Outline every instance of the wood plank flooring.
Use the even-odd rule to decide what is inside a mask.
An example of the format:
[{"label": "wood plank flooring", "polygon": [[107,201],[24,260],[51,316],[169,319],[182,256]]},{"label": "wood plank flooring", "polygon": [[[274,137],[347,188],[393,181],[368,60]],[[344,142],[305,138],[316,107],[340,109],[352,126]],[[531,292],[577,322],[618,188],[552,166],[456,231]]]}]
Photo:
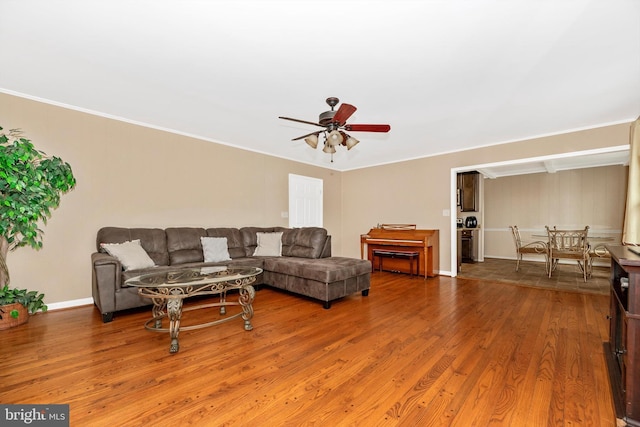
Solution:
[{"label": "wood plank flooring", "polygon": [[[0,332],[0,403],[70,403],[71,426],[145,426],[150,425],[253,426],[614,426],[616,421],[602,344],[608,339],[608,296],[523,287],[494,281],[441,277],[425,280],[401,274],[375,272],[369,297],[354,295],[335,302],[330,310],[323,310],[321,303],[265,287],[257,292],[252,331],[244,331],[241,319],[209,328],[180,332],[180,352],[170,356],[168,334],[146,331],[142,325],[150,315],[150,307],[117,315],[112,323],[103,324],[95,307],[83,307],[34,315],[26,325]],[[211,311],[197,310],[185,314],[182,324],[192,324],[216,316]]]}]

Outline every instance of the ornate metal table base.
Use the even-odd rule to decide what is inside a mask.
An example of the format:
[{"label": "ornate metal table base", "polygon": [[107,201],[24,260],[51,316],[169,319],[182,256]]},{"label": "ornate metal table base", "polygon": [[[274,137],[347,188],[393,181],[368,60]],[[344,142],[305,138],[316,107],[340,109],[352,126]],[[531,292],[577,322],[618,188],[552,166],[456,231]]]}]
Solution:
[{"label": "ornate metal table base", "polygon": [[[247,332],[253,329],[251,322],[254,313],[252,305],[256,293],[252,285],[261,270],[257,269],[250,275],[238,275],[236,271],[232,270],[217,273],[214,278],[210,276],[203,278],[199,270],[188,270],[175,272],[171,275],[158,275],[147,277],[144,286],[137,282],[139,295],[150,298],[153,300],[152,317],[145,324],[146,329],[157,332],[169,332],[171,341],[169,352],[173,354],[179,352],[179,342],[178,337],[180,330],[194,330],[227,322],[241,316],[244,321],[244,328]],[[180,327],[183,312],[214,307],[220,307],[220,315],[226,315],[226,306],[241,306],[242,311],[227,317],[213,321],[195,325]],[[183,302],[186,298],[203,295],[219,295],[220,302],[204,304],[183,309]],[[227,301],[227,291],[237,289],[239,294],[237,301]],[[163,327],[163,321],[167,317],[169,321],[168,329]],[[203,283],[211,280],[215,280],[211,283]],[[195,283],[188,283],[190,279]]]}]

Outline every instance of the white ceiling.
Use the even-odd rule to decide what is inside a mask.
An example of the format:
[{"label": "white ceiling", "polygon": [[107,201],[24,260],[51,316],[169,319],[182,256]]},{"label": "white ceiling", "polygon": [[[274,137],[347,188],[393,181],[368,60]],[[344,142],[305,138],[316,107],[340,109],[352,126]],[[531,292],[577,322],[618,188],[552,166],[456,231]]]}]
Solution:
[{"label": "white ceiling", "polygon": [[[640,0],[387,0],[303,0],[194,0],[1,0],[0,53],[2,60],[0,91],[337,170],[352,169],[634,120],[640,115]],[[348,123],[390,123],[389,134],[353,133],[362,142],[349,152],[340,147],[330,164],[330,156],[292,139],[318,129],[312,126],[278,119],[281,115],[316,122],[320,113],[329,109],[324,100],[332,95],[359,108]],[[1,123],[3,127],[25,127],[20,124]]]}]

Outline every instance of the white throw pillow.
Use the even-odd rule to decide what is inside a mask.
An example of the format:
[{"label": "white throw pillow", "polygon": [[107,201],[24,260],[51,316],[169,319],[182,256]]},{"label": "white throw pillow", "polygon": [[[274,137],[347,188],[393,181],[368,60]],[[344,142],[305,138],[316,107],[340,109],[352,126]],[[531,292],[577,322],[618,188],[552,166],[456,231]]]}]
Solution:
[{"label": "white throw pillow", "polygon": [[113,256],[119,260],[123,266],[124,270],[129,270],[146,268],[155,266],[154,262],[142,247],[139,239],[128,241],[120,244],[116,243],[109,244],[105,243],[101,243],[100,245],[109,255]]},{"label": "white throw pillow", "polygon": [[227,238],[225,237],[217,238],[219,237],[201,237],[201,241],[203,249],[204,261],[207,262],[213,262],[230,261],[231,259],[228,251],[228,247]]},{"label": "white throw pillow", "polygon": [[257,246],[254,252],[253,256],[281,256],[282,250],[282,232],[270,232],[272,233],[257,232]]}]

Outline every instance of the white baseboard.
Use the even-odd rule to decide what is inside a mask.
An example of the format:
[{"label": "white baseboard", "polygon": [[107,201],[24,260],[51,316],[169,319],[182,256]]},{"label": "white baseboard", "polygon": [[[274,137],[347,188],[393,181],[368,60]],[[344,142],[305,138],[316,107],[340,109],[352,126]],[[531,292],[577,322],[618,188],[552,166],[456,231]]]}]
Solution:
[{"label": "white baseboard", "polygon": [[93,305],[94,303],[93,298],[83,298],[85,299],[80,299],[60,302],[56,303],[47,304],[48,310],[56,310],[75,307],[87,305]]}]

